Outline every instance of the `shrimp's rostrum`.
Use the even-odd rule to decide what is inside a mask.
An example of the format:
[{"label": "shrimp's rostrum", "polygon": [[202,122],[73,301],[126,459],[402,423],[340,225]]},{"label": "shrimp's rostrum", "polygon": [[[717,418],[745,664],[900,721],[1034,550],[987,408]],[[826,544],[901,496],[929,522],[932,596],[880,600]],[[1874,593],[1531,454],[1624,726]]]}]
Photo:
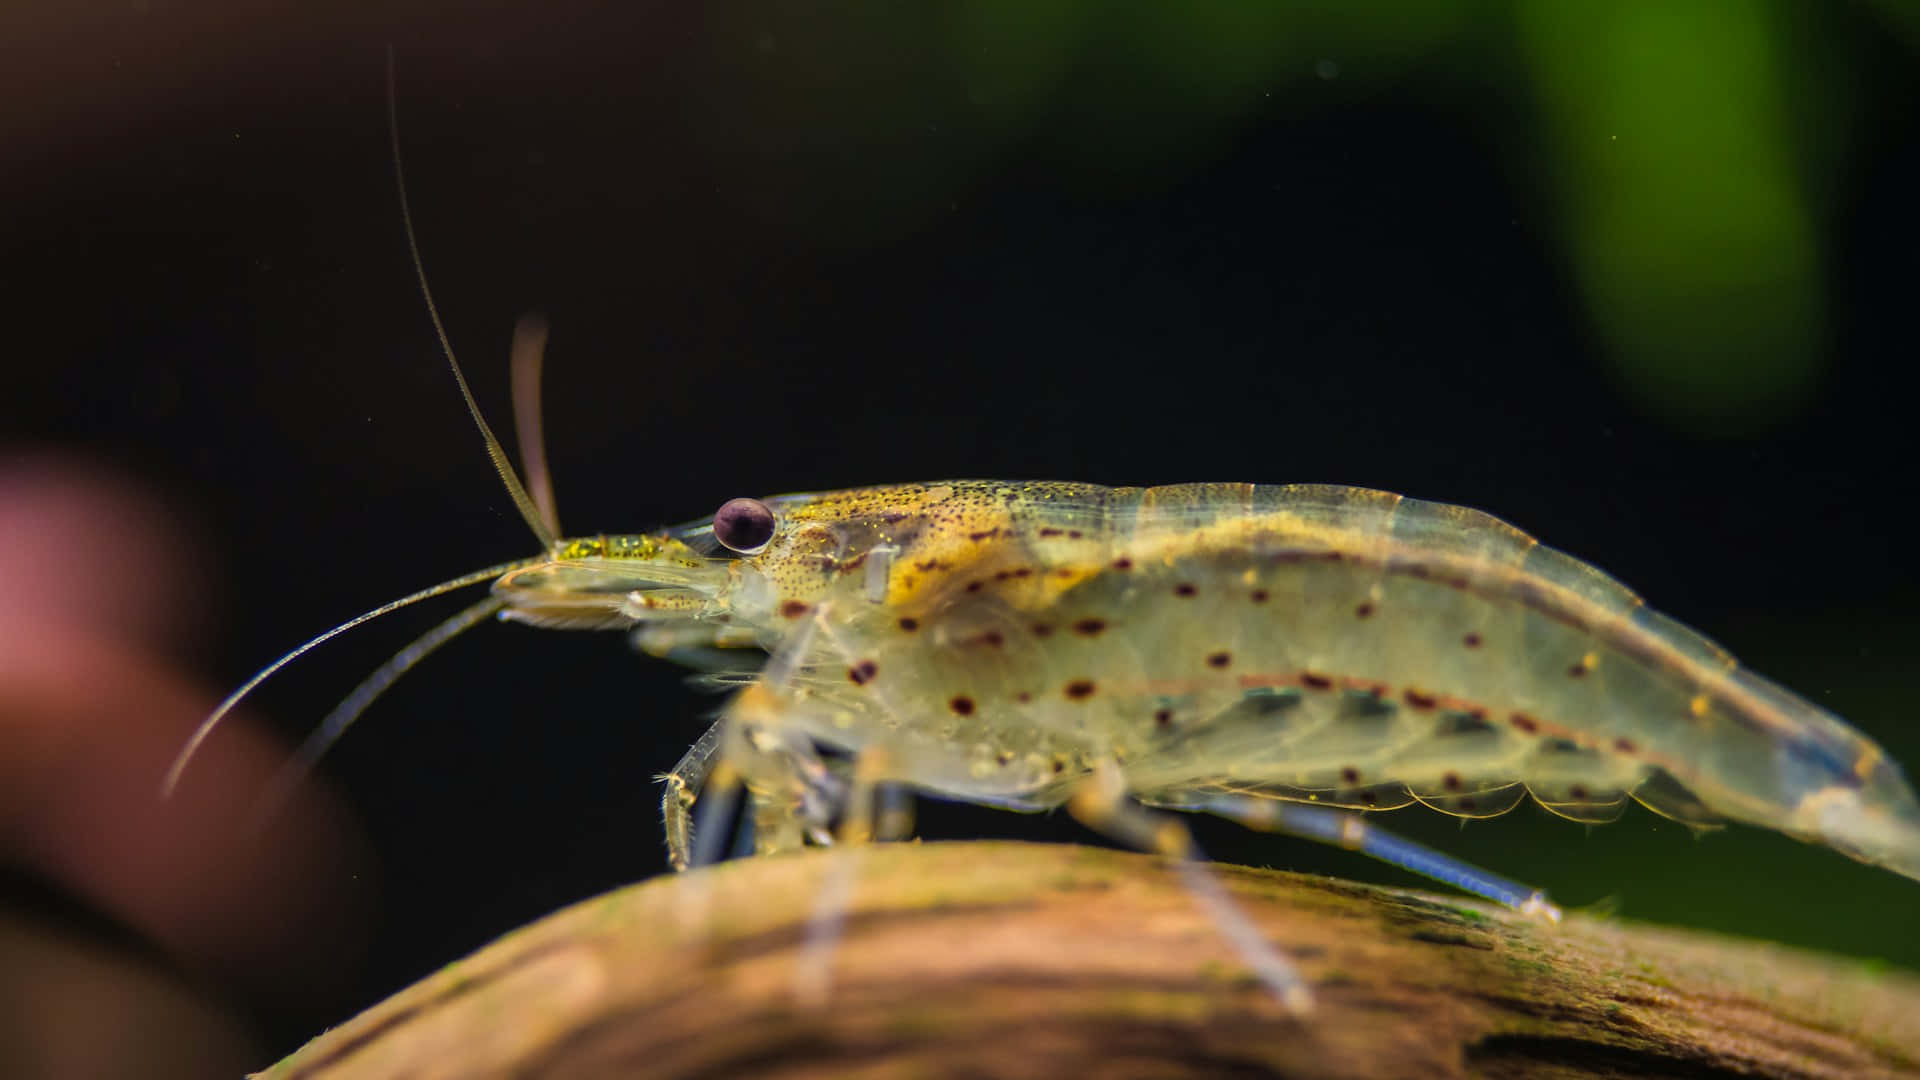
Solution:
[{"label": "shrimp's rostrum", "polygon": [[868,763],[865,778],[951,798],[1030,809],[1066,804],[1103,769],[1117,774],[1123,794],[1150,805],[1209,808],[1272,799],[1376,810],[1417,802],[1464,817],[1499,814],[1527,796],[1576,821],[1609,821],[1632,799],[1682,822],[1760,824],[1920,879],[1920,808],[1893,761],[1841,720],[1744,669],[1713,643],[1655,612],[1613,579],[1482,512],[1351,487],[1208,484],[1124,489],[1065,483],[952,481],[767,498],[764,517],[735,515],[646,536],[561,541],[551,559],[510,572],[494,585],[507,617],[538,623],[634,625],[640,644],[665,655],[687,645],[759,645],[773,658],[723,712],[724,736],[702,741],[669,794],[669,844],[676,867],[689,860],[683,811],[713,757],[729,760],[754,797],[762,852],[825,837],[837,770],[818,751],[842,751]]}]

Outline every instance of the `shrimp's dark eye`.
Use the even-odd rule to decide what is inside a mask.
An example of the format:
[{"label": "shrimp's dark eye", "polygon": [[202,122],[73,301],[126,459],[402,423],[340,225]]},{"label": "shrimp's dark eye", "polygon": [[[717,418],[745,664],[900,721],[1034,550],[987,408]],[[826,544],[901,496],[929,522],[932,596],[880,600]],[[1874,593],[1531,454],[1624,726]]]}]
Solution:
[{"label": "shrimp's dark eye", "polygon": [[765,549],[776,529],[776,516],[765,503],[749,498],[736,498],[725,503],[716,513],[713,519],[713,534],[726,548],[743,555],[754,555]]}]

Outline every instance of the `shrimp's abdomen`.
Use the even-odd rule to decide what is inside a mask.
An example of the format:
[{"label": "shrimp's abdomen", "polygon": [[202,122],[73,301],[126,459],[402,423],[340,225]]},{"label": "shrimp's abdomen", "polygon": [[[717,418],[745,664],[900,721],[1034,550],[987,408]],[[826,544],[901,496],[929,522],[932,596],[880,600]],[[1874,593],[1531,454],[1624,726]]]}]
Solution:
[{"label": "shrimp's abdomen", "polygon": [[1872,743],[1817,707],[1742,670],[1722,648],[1660,614],[1605,574],[1481,512],[1350,487],[1201,485],[1143,489],[1004,484],[988,495],[960,481],[955,490],[1005,508],[1001,519],[968,518],[973,546],[923,563],[939,580],[916,591],[910,614],[870,618],[855,639],[889,670],[897,744],[920,742],[923,762],[951,750],[941,788],[1044,802],[1096,758],[1118,758],[1135,793],[1170,802],[1191,791],[1228,791],[1383,809],[1417,800],[1451,813],[1480,817],[1510,808],[1525,794],[1576,821],[1610,821],[1631,797],[1684,822],[1746,821],[1821,841],[1912,875],[1920,815],[1898,772]]}]

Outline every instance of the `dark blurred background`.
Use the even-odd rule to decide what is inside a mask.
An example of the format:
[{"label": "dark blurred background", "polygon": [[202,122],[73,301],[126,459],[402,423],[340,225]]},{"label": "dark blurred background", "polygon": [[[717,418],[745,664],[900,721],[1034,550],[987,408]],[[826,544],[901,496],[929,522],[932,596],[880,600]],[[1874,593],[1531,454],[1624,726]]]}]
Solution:
[{"label": "dark blurred background", "polygon": [[[573,532],[632,531],[707,514],[727,497],[964,475],[1147,484],[1202,480],[1353,483],[1483,508],[1598,566],[1920,768],[1914,707],[1920,581],[1908,543],[1916,444],[1909,393],[1920,181],[1920,6],[1912,3],[1183,3],[987,0],[951,4],[527,2],[174,5],[157,0],[117,7],[16,6],[0,14],[0,295],[8,337],[3,448],[104,462],[160,496],[193,536],[200,574],[179,614],[179,661],[208,688],[227,688],[311,633],[414,588],[535,549],[492,475],[435,347],[406,256],[387,141],[383,49],[396,50],[401,138],[427,272],[489,416],[507,425],[506,344],[523,311],[550,317],[546,421],[562,520]],[[371,958],[341,991],[260,1017],[272,1054],[532,917],[663,869],[655,785],[716,706],[620,638],[486,626],[431,660],[380,702],[326,762],[378,851]],[[1701,839],[1642,810],[1593,830],[1528,807],[1488,823],[1403,811],[1391,825],[1580,905],[1920,967],[1920,884],[1769,833],[1738,828]],[[401,614],[314,654],[261,693],[256,708],[289,740],[442,610]],[[1233,860],[1403,883],[1412,880],[1338,852],[1203,824],[1203,843]],[[923,805],[928,833],[1087,839],[1071,822]],[[41,572],[87,577],[86,559]]]}]

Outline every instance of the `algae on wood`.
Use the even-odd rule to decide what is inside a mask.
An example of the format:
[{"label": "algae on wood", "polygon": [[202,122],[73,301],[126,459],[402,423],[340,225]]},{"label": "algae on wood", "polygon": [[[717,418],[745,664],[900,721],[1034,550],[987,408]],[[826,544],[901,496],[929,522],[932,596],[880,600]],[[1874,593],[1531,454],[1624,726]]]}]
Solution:
[{"label": "algae on wood", "polygon": [[1266,934],[1297,961],[1316,989],[1318,1010],[1304,1021],[1288,1015],[1246,972],[1162,859],[1058,844],[890,844],[862,850],[825,1007],[805,1008],[794,995],[810,915],[840,852],[751,859],[640,884],[576,905],[512,934],[323,1035],[263,1075],[282,1080],[370,1080],[377,1077],[788,1077],[1153,1075],[1333,1077],[1684,1076],[1920,1077],[1920,979],[1852,961],[1718,936],[1571,916],[1556,928],[1473,902],[1321,878],[1219,865],[1215,871]]}]

